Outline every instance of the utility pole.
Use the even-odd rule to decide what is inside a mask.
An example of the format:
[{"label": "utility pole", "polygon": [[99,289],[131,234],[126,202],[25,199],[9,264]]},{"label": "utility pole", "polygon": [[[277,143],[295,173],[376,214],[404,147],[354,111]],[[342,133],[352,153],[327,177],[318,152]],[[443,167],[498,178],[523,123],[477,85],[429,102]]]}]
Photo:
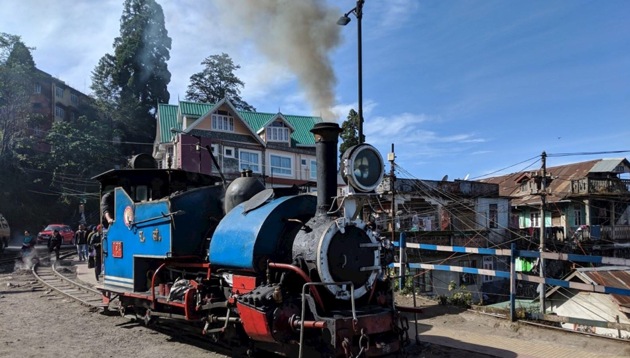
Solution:
[{"label": "utility pole", "polygon": [[[546,228],[545,224],[546,198],[547,193],[546,190],[547,184],[546,161],[547,154],[544,150],[541,155],[542,167],[541,187],[539,193],[541,197],[540,224],[540,272],[539,271],[540,276],[544,281],[545,275],[543,254],[545,247]],[[545,303],[545,284],[544,282],[540,284],[540,306],[541,314],[545,314],[546,310]]]},{"label": "utility pole", "polygon": [[[388,160],[390,163],[390,187],[392,198],[391,204],[392,218],[391,240],[393,244],[396,240],[396,216],[395,193],[395,158],[394,145],[392,142],[391,147],[391,151],[388,155]],[[399,251],[399,260],[400,264],[399,279],[399,287],[401,291],[404,288],[405,282],[405,264],[404,259],[405,249],[405,245],[401,236]]]}]

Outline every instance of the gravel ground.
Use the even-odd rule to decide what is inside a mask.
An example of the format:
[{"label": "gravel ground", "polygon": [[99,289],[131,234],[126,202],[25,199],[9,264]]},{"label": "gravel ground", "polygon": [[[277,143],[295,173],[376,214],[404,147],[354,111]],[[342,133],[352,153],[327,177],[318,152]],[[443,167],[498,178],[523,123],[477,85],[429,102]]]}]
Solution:
[{"label": "gravel ground", "polygon": [[[62,296],[41,288],[29,271],[8,267],[0,267],[0,357],[83,357],[126,357],[141,358],[178,357],[226,357],[189,344],[182,343],[167,335],[150,329],[121,317],[103,315]],[[439,325],[454,329],[483,331],[493,335],[505,335],[534,341],[539,340],[556,341],[560,344],[573,345],[578,349],[586,347],[604,352],[623,352],[621,356],[630,356],[630,344],[589,339],[587,344],[585,338],[521,325],[449,307],[439,306],[431,301],[419,299],[417,304],[425,308],[418,316],[423,327]],[[409,356],[431,358],[435,357],[478,358],[494,356],[422,343],[411,347]],[[412,302],[410,297],[398,297],[397,302],[402,305],[411,306]],[[414,341],[413,331],[409,337]]]}]

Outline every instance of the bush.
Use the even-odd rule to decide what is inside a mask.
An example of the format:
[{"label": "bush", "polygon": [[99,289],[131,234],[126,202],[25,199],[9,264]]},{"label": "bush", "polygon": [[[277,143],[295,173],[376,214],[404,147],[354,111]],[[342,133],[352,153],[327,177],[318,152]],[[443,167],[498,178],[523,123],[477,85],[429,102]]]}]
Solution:
[{"label": "bush", "polygon": [[458,288],[455,282],[451,281],[448,286],[449,293],[450,291],[452,296],[448,299],[448,303],[455,306],[467,308],[470,308],[472,304],[472,293],[468,291],[466,286],[463,285]]}]

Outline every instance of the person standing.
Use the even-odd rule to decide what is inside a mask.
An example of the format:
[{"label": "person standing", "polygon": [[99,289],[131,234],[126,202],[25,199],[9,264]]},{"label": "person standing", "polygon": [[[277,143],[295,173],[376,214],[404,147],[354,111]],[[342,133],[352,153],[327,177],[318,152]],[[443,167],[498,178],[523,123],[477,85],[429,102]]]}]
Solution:
[{"label": "person standing", "polygon": [[91,226],[89,232],[87,236],[88,250],[88,268],[94,268],[95,252],[94,248],[92,245],[92,238],[95,233],[97,233],[97,227],[98,226],[95,225]]},{"label": "person standing", "polygon": [[87,260],[87,233],[83,224],[80,224],[78,229],[75,233],[74,240],[77,247],[77,251],[79,258],[80,262]]},{"label": "person standing", "polygon": [[94,269],[96,281],[99,282],[99,278],[101,273],[102,267],[102,250],[101,246],[102,240],[102,225],[99,224],[96,229],[97,230],[90,235],[90,240],[89,244],[92,249],[94,253]]},{"label": "person standing", "polygon": [[53,236],[50,239],[48,243],[49,252],[55,251],[56,257],[57,261],[58,259],[59,261],[61,244],[63,239],[59,231],[60,230],[54,230]]},{"label": "person standing", "polygon": [[24,230],[24,235],[22,249],[23,254],[27,254],[30,253],[35,245],[35,241],[28,230],[26,230],[25,232]]}]

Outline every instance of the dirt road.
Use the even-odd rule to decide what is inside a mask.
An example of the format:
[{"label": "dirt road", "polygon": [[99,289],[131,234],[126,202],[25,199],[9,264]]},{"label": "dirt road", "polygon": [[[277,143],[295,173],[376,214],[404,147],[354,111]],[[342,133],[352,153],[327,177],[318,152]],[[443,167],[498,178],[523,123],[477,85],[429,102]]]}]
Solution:
[{"label": "dirt road", "polygon": [[[102,315],[68,299],[41,288],[28,271],[2,267],[0,273],[0,357],[39,358],[56,356],[85,358],[96,357],[131,357],[135,358],[184,357],[226,357],[194,346],[180,342],[175,338],[152,330],[118,316],[108,316]],[[582,336],[575,336],[521,325],[456,309],[452,307],[438,306],[434,302],[421,300],[419,304],[425,308],[418,316],[419,345],[411,347],[409,356],[430,358],[437,357],[468,358],[533,356],[537,355],[524,355],[515,349],[494,347],[490,344],[492,337],[508,338],[526,345],[554,344],[560,348],[576,352],[570,358],[577,358],[583,353],[596,352],[602,355],[625,357],[630,356],[630,343],[619,343]],[[467,339],[474,333],[486,338],[486,342],[471,343]],[[411,328],[409,337],[414,341],[413,315],[409,315]],[[401,304],[412,305],[407,297],[400,297]],[[446,344],[455,348],[444,347],[437,344]]]}]

